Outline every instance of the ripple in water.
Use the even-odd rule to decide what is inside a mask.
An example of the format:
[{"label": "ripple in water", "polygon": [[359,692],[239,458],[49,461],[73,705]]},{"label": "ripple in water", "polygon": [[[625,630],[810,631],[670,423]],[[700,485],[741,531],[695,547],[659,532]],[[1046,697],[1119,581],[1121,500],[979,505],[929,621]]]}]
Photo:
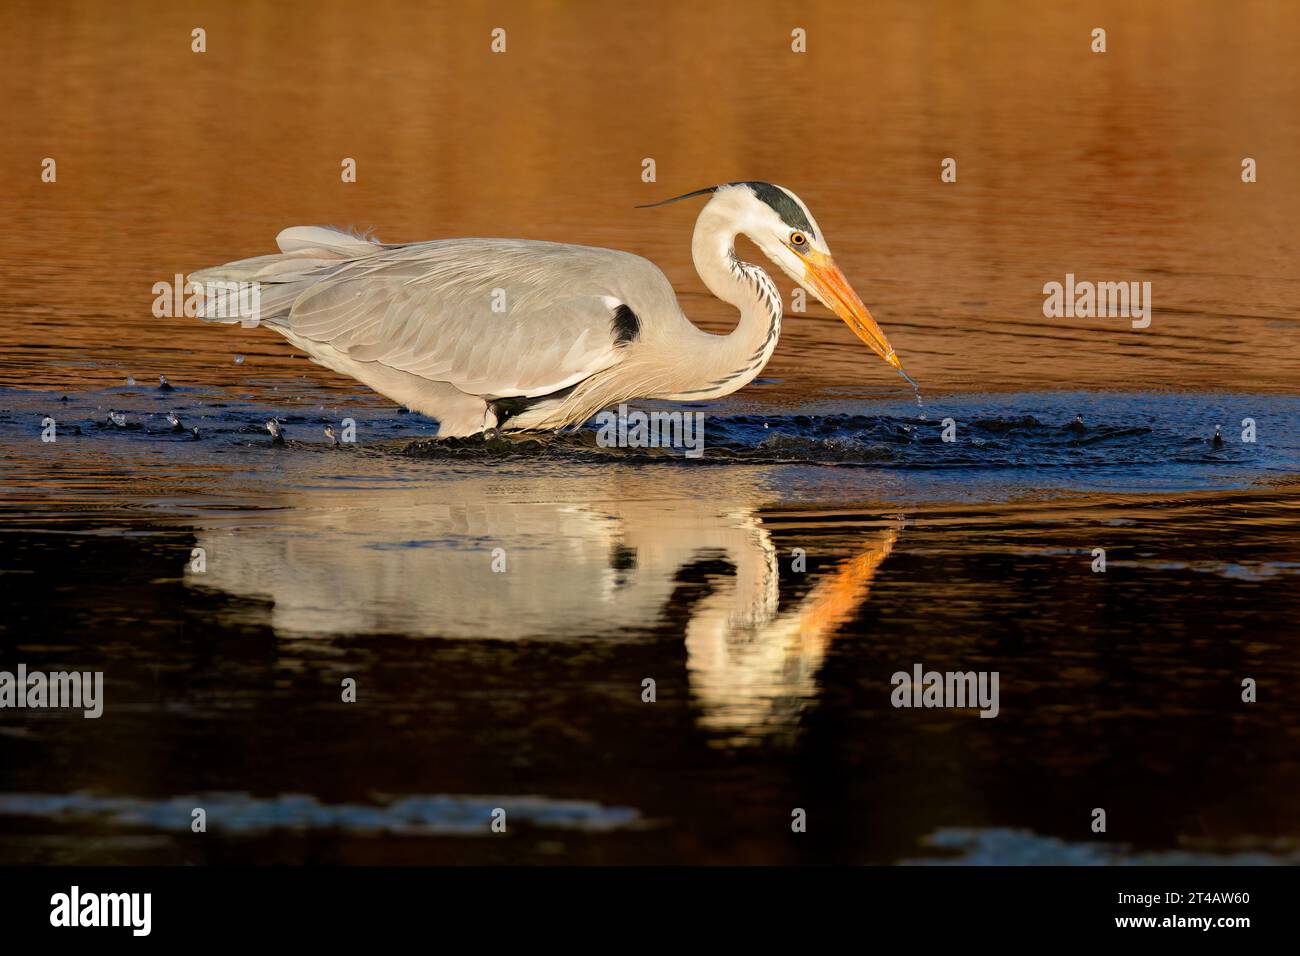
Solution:
[{"label": "ripple in water", "polygon": [[[681,449],[600,447],[593,426],[558,435],[508,434],[436,441],[434,421],[377,403],[372,396],[324,395],[248,396],[179,387],[164,395],[153,389],[121,388],[72,395],[0,390],[0,434],[9,446],[30,453],[29,470],[49,473],[43,454],[93,467],[96,454],[116,466],[166,457],[198,467],[211,460],[229,468],[241,454],[279,454],[282,465],[306,453],[363,454],[491,467],[499,461],[703,465],[814,465],[965,474],[967,482],[997,472],[1016,472],[1019,483],[1085,487],[1098,475],[1109,474],[1108,487],[1148,488],[1154,478],[1165,488],[1236,487],[1265,475],[1300,474],[1300,449],[1292,423],[1300,414],[1300,400],[1279,396],[1130,393],[1046,393],[942,397],[928,406],[934,418],[917,417],[910,403],[836,401],[807,406],[801,413],[764,414],[736,404],[706,408],[647,402],[644,409],[704,413],[704,456],[686,460]],[[356,420],[357,444],[332,448],[325,427],[338,429],[344,417]],[[47,415],[59,421],[60,445],[41,447],[41,423]],[[277,448],[264,423],[272,416],[284,425],[286,444]],[[1243,423],[1253,421],[1258,441],[1243,441]],[[111,422],[109,408],[125,416],[125,426]],[[168,421],[169,411],[184,425],[180,430]],[[1225,441],[1216,447],[1215,428],[1221,428]]]}]

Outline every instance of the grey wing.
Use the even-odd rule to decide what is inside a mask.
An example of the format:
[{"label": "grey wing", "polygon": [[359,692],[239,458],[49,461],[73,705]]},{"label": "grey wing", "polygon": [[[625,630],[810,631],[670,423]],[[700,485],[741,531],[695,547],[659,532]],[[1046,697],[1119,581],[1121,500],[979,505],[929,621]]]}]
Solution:
[{"label": "grey wing", "polygon": [[295,336],[329,345],[356,361],[374,362],[430,380],[449,383],[470,394],[500,397],[543,395],[563,389],[619,362],[623,351],[613,322],[625,287],[661,283],[671,296],[667,282],[654,266],[638,257],[609,250],[526,241],[465,239],[382,247],[374,254],[339,265],[296,298],[286,321]]}]

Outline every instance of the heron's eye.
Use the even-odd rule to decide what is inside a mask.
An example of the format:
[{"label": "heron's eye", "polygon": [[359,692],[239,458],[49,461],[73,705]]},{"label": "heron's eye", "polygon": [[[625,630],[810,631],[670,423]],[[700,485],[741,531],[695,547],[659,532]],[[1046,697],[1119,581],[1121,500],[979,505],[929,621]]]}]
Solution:
[{"label": "heron's eye", "polygon": [[806,245],[807,241],[805,235],[800,232],[794,232],[791,237],[792,244],[797,247],[802,247]]}]

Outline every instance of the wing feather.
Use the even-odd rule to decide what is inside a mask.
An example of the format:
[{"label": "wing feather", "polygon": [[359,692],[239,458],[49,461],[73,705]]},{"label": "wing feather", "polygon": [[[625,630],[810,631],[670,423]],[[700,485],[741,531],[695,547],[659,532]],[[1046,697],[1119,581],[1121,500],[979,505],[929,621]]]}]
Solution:
[{"label": "wing feather", "polygon": [[[518,240],[463,239],[394,246],[370,246],[370,254],[341,263],[331,262],[326,274],[299,295],[288,314],[287,323],[295,336],[331,345],[355,361],[377,363],[434,381],[448,382],[468,393],[498,397],[542,395],[565,388],[622,360],[611,326],[615,307],[626,302],[636,312],[640,306],[627,298],[648,300],[652,307],[677,306],[669,284],[657,268],[642,258],[610,250]],[[504,312],[493,309],[504,294]]]}]

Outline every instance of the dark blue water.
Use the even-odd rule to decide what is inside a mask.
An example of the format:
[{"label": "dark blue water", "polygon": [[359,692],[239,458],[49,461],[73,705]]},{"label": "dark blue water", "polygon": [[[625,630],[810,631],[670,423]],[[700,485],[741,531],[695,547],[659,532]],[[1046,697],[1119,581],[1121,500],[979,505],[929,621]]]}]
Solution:
[{"label": "dark blue water", "polygon": [[[246,395],[185,388],[123,387],[100,392],[64,394],[0,390],[0,438],[17,458],[55,454],[65,461],[97,456],[159,468],[169,461],[230,467],[243,456],[242,469],[276,468],[310,453],[356,454],[494,468],[529,466],[542,469],[614,462],[630,464],[813,466],[911,472],[904,497],[986,494],[995,499],[1020,491],[1081,490],[1163,491],[1232,488],[1300,472],[1299,399],[1279,396],[1231,395],[1049,393],[968,395],[932,400],[919,410],[911,402],[825,403],[809,406],[803,414],[766,415],[738,404],[705,410],[703,456],[687,459],[681,449],[599,448],[594,425],[563,435],[520,435],[435,441],[436,423],[359,394],[341,402],[337,392]],[[331,425],[341,436],[345,417],[356,422],[356,444],[331,447],[324,430]],[[45,416],[56,419],[59,442],[41,449],[39,440]],[[274,444],[264,422],[274,416],[282,425],[287,444]],[[695,407],[647,403],[645,409],[696,411]],[[108,422],[109,410],[125,413],[125,428]],[[173,410],[184,427],[175,431],[166,419]],[[372,460],[362,469],[373,474],[384,466]]]}]

